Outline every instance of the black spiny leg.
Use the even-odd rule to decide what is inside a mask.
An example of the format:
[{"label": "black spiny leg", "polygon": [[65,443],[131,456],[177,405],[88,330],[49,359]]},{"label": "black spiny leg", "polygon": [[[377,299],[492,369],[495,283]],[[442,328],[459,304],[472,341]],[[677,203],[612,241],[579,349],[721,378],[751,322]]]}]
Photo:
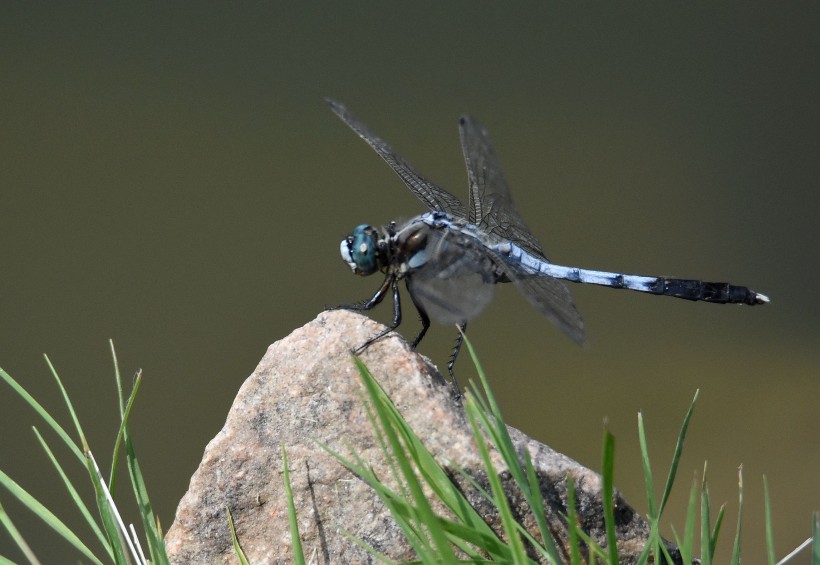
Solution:
[{"label": "black spiny leg", "polygon": [[370,299],[354,304],[348,304],[340,305],[328,308],[328,310],[336,310],[345,309],[359,312],[369,310],[378,305],[384,298],[394,282],[392,276],[388,275],[382,284],[376,292]]},{"label": "black spiny leg", "polygon": [[408,292],[419,315],[422,324],[422,328],[412,342],[412,348],[415,349],[427,332],[430,326],[430,319],[424,308],[417,302],[408,285]]},{"label": "black spiny leg", "polygon": [[463,342],[464,333],[466,332],[467,322],[464,322],[458,325],[460,331],[457,337],[448,365],[448,371],[455,387],[456,391],[457,397],[461,397],[461,390],[454,371],[454,365]]},{"label": "black spiny leg", "polygon": [[[388,276],[385,282],[373,298],[363,305],[362,309],[370,309],[381,301],[386,293],[388,288],[392,288],[393,298],[393,320],[392,325],[373,337],[369,339],[361,346],[354,350],[354,354],[358,355],[374,343],[395,330],[400,325],[402,316],[401,312],[400,295],[396,277]],[[372,305],[368,306],[372,301]]]}]

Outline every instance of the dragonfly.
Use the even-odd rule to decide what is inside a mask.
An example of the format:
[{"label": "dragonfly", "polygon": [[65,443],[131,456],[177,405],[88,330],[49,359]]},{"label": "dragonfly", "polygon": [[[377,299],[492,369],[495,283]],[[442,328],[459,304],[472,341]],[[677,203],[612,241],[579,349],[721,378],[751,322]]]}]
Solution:
[{"label": "dragonfly", "polygon": [[377,153],[392,169],[409,189],[430,210],[400,225],[393,221],[381,229],[367,224],[358,225],[339,245],[342,258],[355,275],[367,276],[380,272],[385,278],[372,297],[359,303],[338,307],[365,312],[379,305],[389,293],[393,297],[393,323],[354,350],[357,354],[397,329],[402,321],[399,282],[403,281],[423,326],[411,344],[415,349],[429,330],[431,318],[440,323],[458,325],[459,331],[448,365],[448,371],[458,392],[454,367],[468,323],[491,302],[497,283],[512,283],[529,303],[576,343],[583,344],[585,337],[584,322],[564,281],[591,284],[709,303],[755,305],[770,303],[766,295],[733,284],[659,276],[634,275],[558,265],[548,260],[539,242],[525,224],[512,199],[506,180],[487,131],[477,120],[465,115],[459,119],[460,140],[468,178],[468,197],[466,205],[449,192],[426,179],[409,163],[336,100],[325,99],[331,110]]}]

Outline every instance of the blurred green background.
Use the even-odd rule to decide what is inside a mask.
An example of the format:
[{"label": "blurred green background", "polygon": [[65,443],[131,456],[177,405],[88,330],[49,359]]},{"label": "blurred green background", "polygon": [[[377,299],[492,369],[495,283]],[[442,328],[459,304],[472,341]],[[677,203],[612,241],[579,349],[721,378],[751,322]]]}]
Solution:
[{"label": "blurred green background", "polygon": [[[617,436],[616,482],[631,503],[645,511],[635,416],[644,410],[654,468],[660,476],[668,465],[679,424],[696,389],[702,389],[667,519],[681,532],[690,477],[701,474],[706,459],[712,500],[727,503],[725,560],[737,513],[737,467],[743,464],[745,488],[745,559],[763,563],[762,474],[767,474],[773,498],[777,554],[781,556],[810,535],[810,512],[820,509],[820,352],[818,234],[820,5],[816,3],[711,5],[507,5],[485,2],[419,3],[304,3],[123,6],[4,5],[0,22],[0,227],[0,365],[58,414],[65,413],[41,354],[47,352],[73,395],[98,460],[107,459],[117,428],[115,391],[107,340],[114,338],[125,376],[142,367],[145,378],[132,427],[154,505],[166,529],[208,442],[221,428],[235,393],[270,344],[312,319],[325,306],[366,298],[380,281],[353,277],[338,256],[338,242],[353,226],[412,217],[423,208],[377,156],[323,105],[323,96],[337,97],[434,181],[460,196],[467,195],[456,118],[468,111],[488,126],[522,214],[553,260],[593,268],[731,281],[771,295],[772,305],[762,308],[705,305],[605,289],[572,287],[587,324],[589,347],[577,348],[506,286],[469,330],[510,423],[592,468],[599,468],[603,419]],[[29,430],[38,419],[6,386],[0,389],[0,468],[55,506],[68,523],[80,523]],[[2,491],[0,498],[46,563],[77,558]],[[453,339],[452,330],[434,326],[420,349],[443,368]],[[419,326],[409,313],[401,332],[412,337]],[[1,534],[0,554],[20,558]],[[388,321],[391,308],[383,305],[373,316]],[[464,381],[471,371],[466,357],[460,363]]]}]

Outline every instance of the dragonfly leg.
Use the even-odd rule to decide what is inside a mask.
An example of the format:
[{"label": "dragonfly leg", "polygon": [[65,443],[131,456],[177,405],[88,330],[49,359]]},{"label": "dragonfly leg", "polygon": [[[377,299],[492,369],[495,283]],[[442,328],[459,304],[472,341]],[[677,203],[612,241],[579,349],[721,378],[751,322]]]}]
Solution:
[{"label": "dragonfly leg", "polygon": [[461,397],[461,390],[454,371],[454,366],[461,347],[462,346],[464,333],[466,332],[467,322],[464,322],[458,325],[460,331],[457,337],[448,365],[448,371],[456,390],[457,396]]},{"label": "dragonfly leg", "polygon": [[430,326],[430,321],[428,315],[423,310],[419,310],[419,312],[422,324],[422,328],[417,335],[414,340],[411,347],[415,350],[418,345],[426,333]]},{"label": "dragonfly leg", "polygon": [[369,299],[353,304],[344,304],[328,308],[328,310],[338,310],[343,309],[355,311],[364,311],[369,310],[380,304],[390,289],[394,281],[392,276],[388,275],[382,284],[373,296]]},{"label": "dragonfly leg", "polygon": [[[386,293],[388,288],[392,289],[393,299],[393,320],[391,325],[381,332],[368,340],[362,345],[352,352],[357,355],[361,353],[374,343],[395,330],[401,323],[402,315],[401,311],[400,296],[397,281],[394,277],[388,277],[385,282],[373,298],[362,305],[365,306],[371,302],[375,302],[368,307],[360,308],[365,310],[370,309],[381,301]],[[383,295],[379,296],[380,292]]]},{"label": "dragonfly leg", "polygon": [[419,315],[422,327],[412,343],[412,348],[415,349],[421,341],[430,327],[430,319],[426,311],[415,299],[412,292],[409,292],[410,296]]}]

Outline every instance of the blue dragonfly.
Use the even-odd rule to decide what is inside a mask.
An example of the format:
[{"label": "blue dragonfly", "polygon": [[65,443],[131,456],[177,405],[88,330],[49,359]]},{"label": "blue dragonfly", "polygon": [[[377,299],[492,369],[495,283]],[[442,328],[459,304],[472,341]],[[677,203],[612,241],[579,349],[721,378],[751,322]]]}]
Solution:
[{"label": "blue dragonfly", "polygon": [[339,307],[360,311],[371,310],[392,293],[393,323],[359,347],[357,353],[395,330],[403,320],[398,283],[403,280],[421,320],[422,328],[411,344],[415,349],[428,330],[431,318],[442,324],[456,324],[461,329],[448,364],[448,371],[458,391],[458,386],[453,369],[468,322],[479,314],[491,301],[497,283],[512,283],[527,301],[575,342],[583,343],[585,336],[584,324],[568,288],[562,281],[592,284],[696,301],[756,305],[769,303],[769,298],[746,287],[724,283],[656,276],[633,275],[557,265],[548,260],[538,241],[524,223],[514,203],[486,129],[470,116],[462,116],[459,121],[461,144],[467,170],[469,192],[466,206],[451,193],[427,180],[410,164],[338,102],[327,98],[329,107],[388,164],[410,190],[430,210],[400,225],[392,222],[380,230],[368,224],[359,225],[340,243],[341,256],[355,274],[365,276],[381,272],[385,278],[373,297],[359,303]]}]

